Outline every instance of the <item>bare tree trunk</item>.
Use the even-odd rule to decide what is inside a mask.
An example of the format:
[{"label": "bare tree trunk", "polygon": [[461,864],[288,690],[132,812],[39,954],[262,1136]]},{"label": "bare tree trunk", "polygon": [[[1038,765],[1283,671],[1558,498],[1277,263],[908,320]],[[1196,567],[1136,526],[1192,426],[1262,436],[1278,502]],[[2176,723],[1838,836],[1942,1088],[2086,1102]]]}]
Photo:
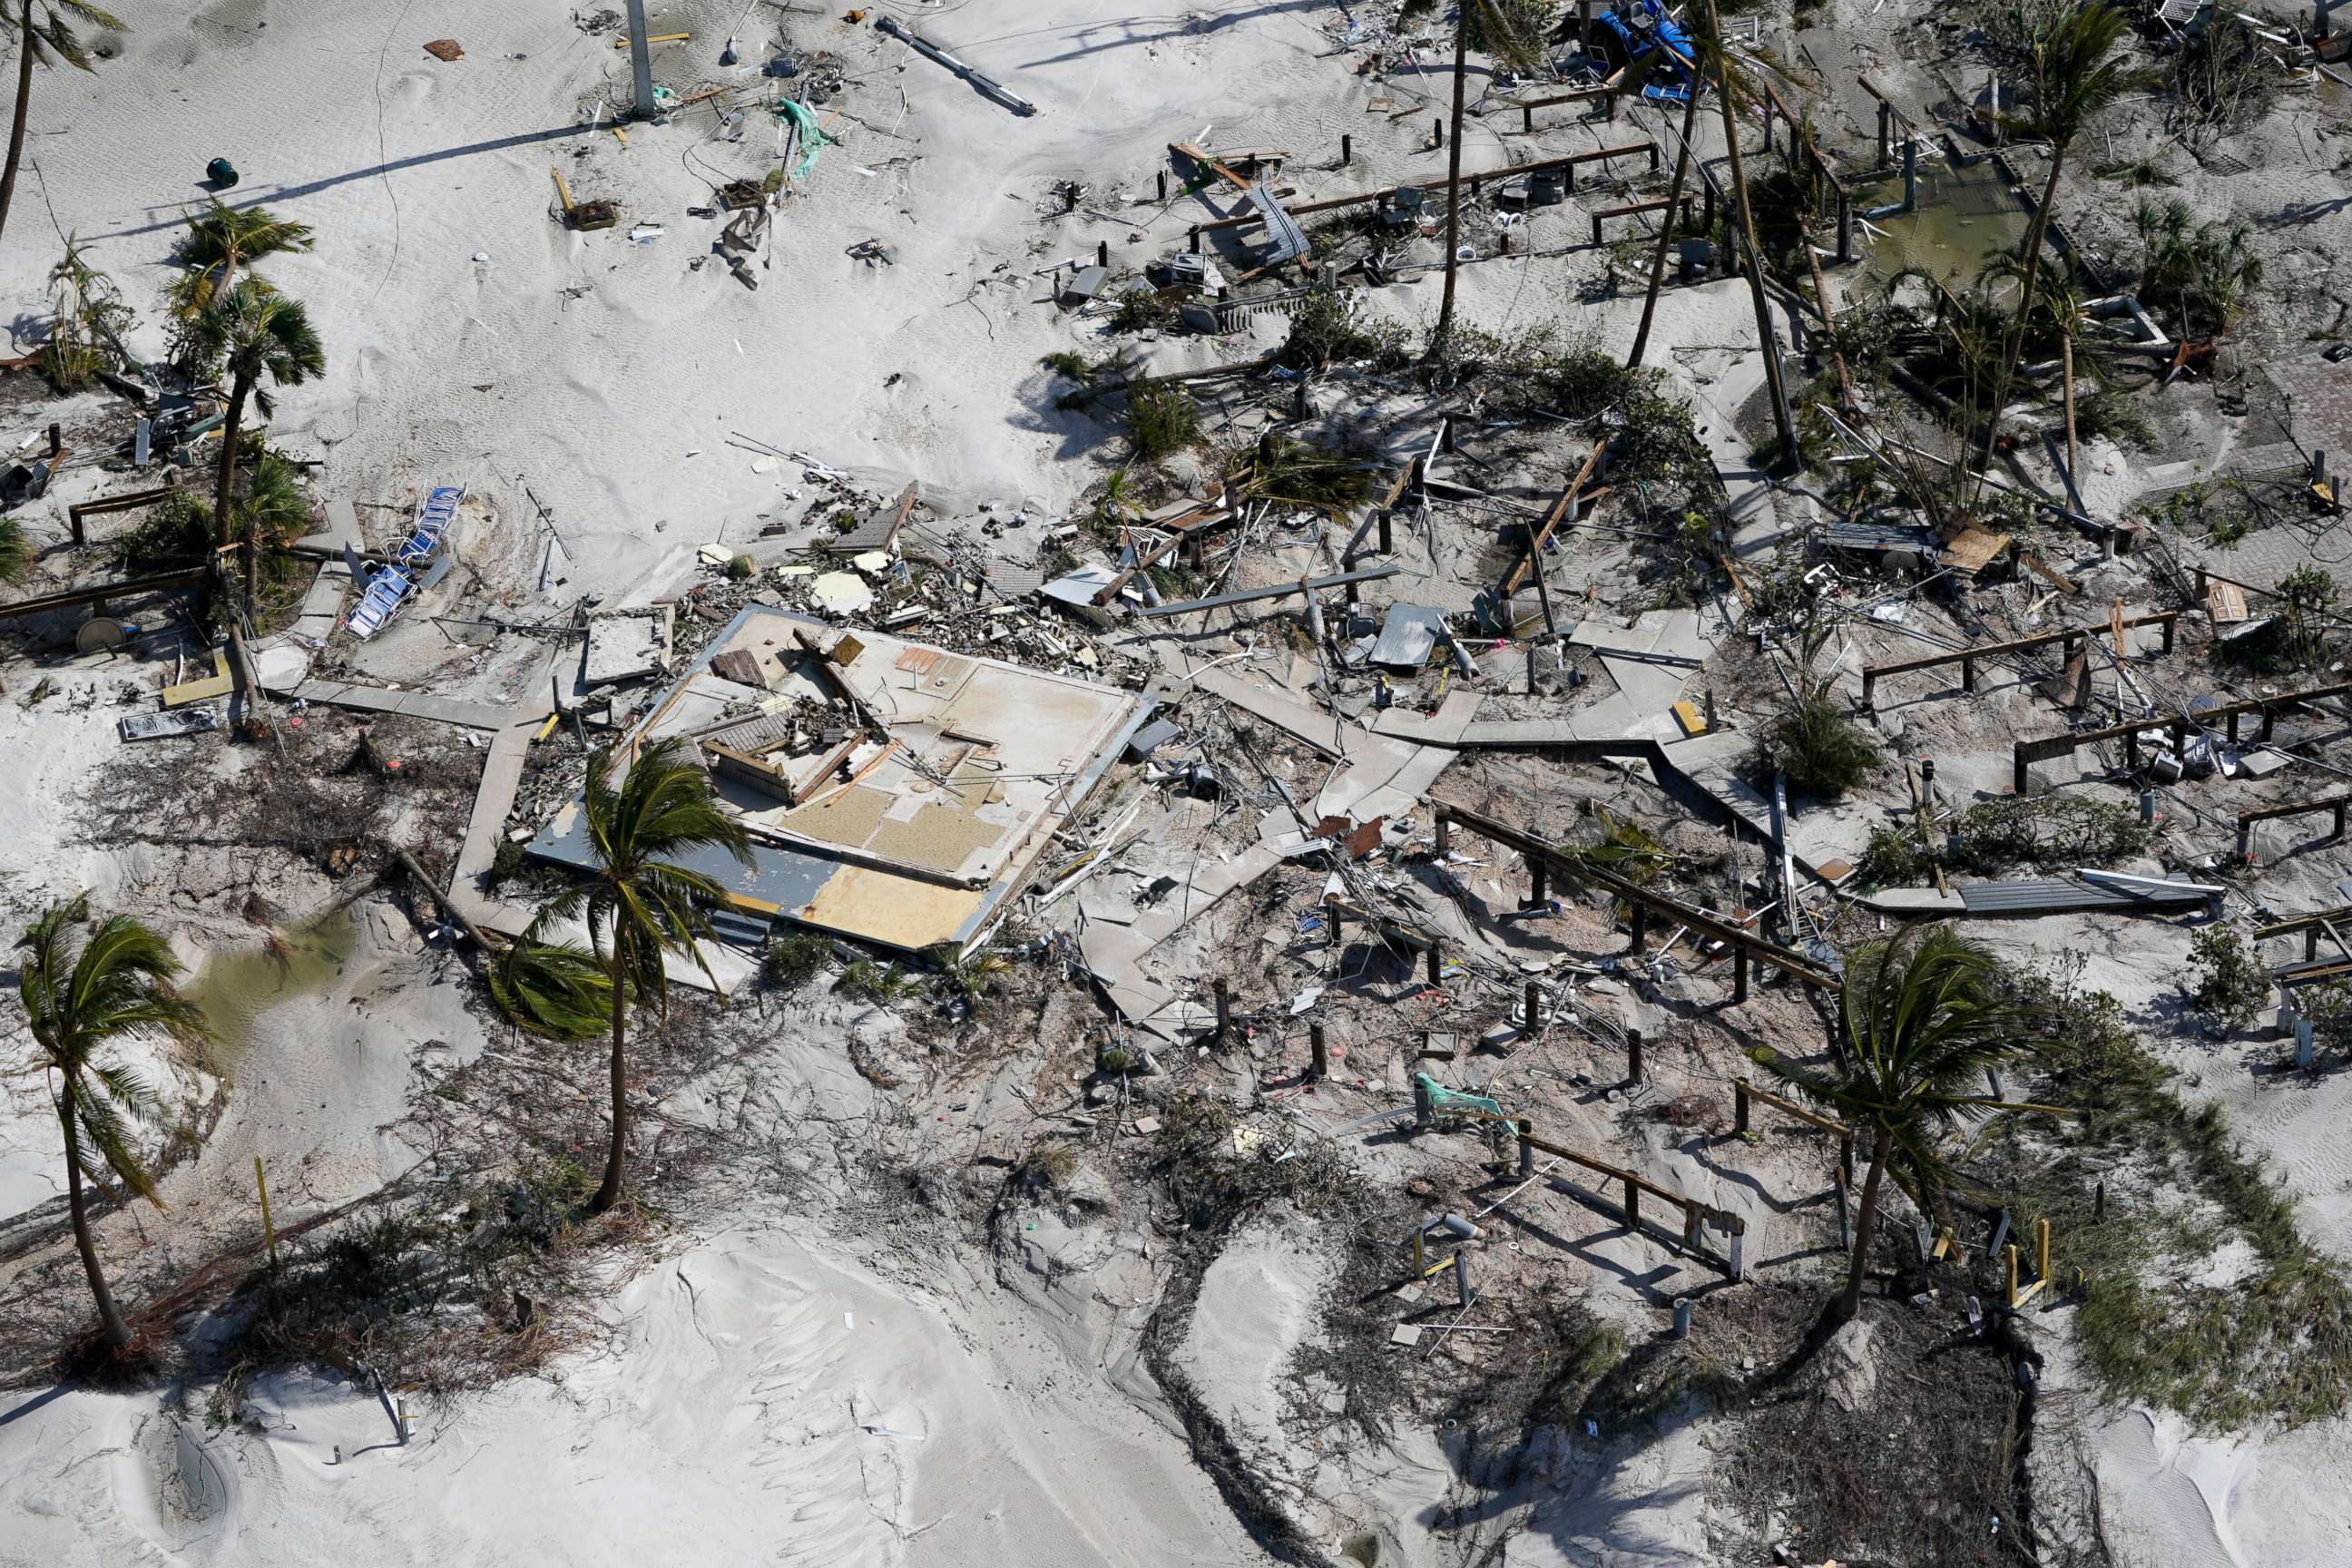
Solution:
[{"label": "bare tree trunk", "polygon": [[1668,205],[1654,257],[1644,305],[1636,336],[1627,362],[1627,369],[1639,369],[1643,363],[1671,247],[1678,223],[1702,88],[1702,81],[1695,70],[1690,76],[1677,156],[1668,195]]},{"label": "bare tree trunk", "polygon": [[603,1180],[589,1206],[590,1214],[602,1214],[613,1207],[624,1194],[627,1122],[625,1029],[627,999],[625,988],[625,944],[616,921],[612,936],[613,1036],[610,1065],[611,1138]]},{"label": "bare tree trunk", "polygon": [[1854,1225],[1847,1281],[1836,1306],[1840,1321],[1849,1321],[1858,1314],[1874,1230],[1882,1176],[1891,1152],[1892,1133],[1882,1122],[1877,1131]]},{"label": "bare tree trunk", "polygon": [[87,1217],[79,1142],[75,1135],[68,1087],[61,1092],[58,1107],[65,1144],[71,1226],[100,1317],[106,1344],[118,1350],[129,1343],[131,1337],[102,1273]]},{"label": "bare tree trunk", "polygon": [[2065,323],[2062,338],[2062,366],[2068,478],[2077,498],[2081,495],[2079,488],[2074,360],[2073,343],[2073,322]]},{"label": "bare tree trunk", "polygon": [[1745,176],[1737,113],[1737,103],[1729,79],[1727,60],[1722,56],[1720,25],[1713,0],[1705,0],[1708,34],[1717,42],[1718,89],[1737,210],[1746,257],[1751,297],[1777,432],[1790,468],[1800,463],[1799,449],[1763,275],[1763,267]]},{"label": "bare tree trunk", "polygon": [[2042,251],[2067,149],[2063,143],[2053,143],[2050,170],[2042,198],[2025,244],[2026,268],[2021,303],[2005,348],[2001,370],[1995,382],[1992,403],[1987,416],[1987,427],[1979,460],[1980,468],[1990,468],[2009,388],[2023,350],[2030,314],[2036,298]]},{"label": "bare tree trunk", "polygon": [[1433,363],[1441,357],[1449,339],[1454,310],[1459,244],[1460,182],[1466,68],[1466,30],[1468,11],[1466,5],[1457,22],[1454,55],[1454,92],[1449,136],[1448,197],[1444,270],[1440,318],[1422,363]]},{"label": "bare tree trunk", "polygon": [[4,233],[13,199],[26,131],[34,65],[33,51],[34,32],[33,0],[23,0],[19,26],[19,72],[11,133],[4,169],[0,169],[0,233]]},{"label": "bare tree trunk", "polygon": [[224,547],[235,542],[230,509],[243,413],[252,387],[252,379],[240,374],[234,380],[223,429],[223,444],[216,472],[215,520],[217,545]]}]

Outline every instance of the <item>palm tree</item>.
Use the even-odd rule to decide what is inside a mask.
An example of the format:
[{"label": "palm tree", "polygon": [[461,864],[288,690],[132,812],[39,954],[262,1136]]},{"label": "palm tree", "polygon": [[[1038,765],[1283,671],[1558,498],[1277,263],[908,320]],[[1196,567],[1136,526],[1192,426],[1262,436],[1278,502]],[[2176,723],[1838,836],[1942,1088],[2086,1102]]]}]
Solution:
[{"label": "palm tree", "polygon": [[192,217],[177,246],[175,259],[186,269],[166,288],[166,297],[173,313],[189,326],[188,347],[194,349],[203,339],[194,326],[212,302],[233,288],[238,269],[273,254],[310,251],[315,237],[310,226],[278,216],[264,207],[232,208],[213,196],[205,211]]},{"label": "palm tree", "polygon": [[1800,450],[1764,280],[1763,263],[1744,172],[1733,73],[1728,49],[1722,36],[1715,0],[1704,0],[1699,12],[1704,25],[1693,30],[1693,41],[1716,79],[1727,149],[1736,210],[1747,260],[1747,271],[1776,429],[1785,461],[1793,468],[1800,460]]},{"label": "palm tree", "polygon": [[92,1151],[127,1190],[162,1207],[152,1179],[128,1143],[124,1118],[149,1120],[155,1113],[155,1094],[135,1072],[98,1059],[107,1041],[151,1026],[182,1038],[199,1038],[205,1031],[199,1007],[176,994],[172,982],[183,970],[164,940],[131,916],[113,916],[98,924],[76,955],[68,950],[67,928],[89,919],[87,900],[80,897],[51,906],[32,923],[18,944],[27,954],[21,968],[20,996],[44,1067],[56,1077],[55,1104],[65,1145],[70,1221],[108,1345],[119,1349],[131,1338],[101,1271],[86,1212],[82,1178]]},{"label": "palm tree", "polygon": [[681,739],[670,737],[642,746],[616,789],[610,781],[612,756],[602,751],[590,761],[583,806],[593,868],[585,879],[543,904],[525,934],[524,942],[542,946],[550,926],[580,920],[606,964],[611,1014],[611,1142],[603,1181],[591,1203],[591,1213],[603,1213],[618,1201],[624,1190],[626,1131],[625,1025],[629,1003],[652,1001],[666,1014],[667,996],[665,952],[688,952],[709,973],[696,942],[711,932],[695,900],[719,900],[726,891],[716,879],[670,858],[699,848],[722,848],[747,867],[751,862],[748,834],[715,802],[702,771],[680,753]]},{"label": "palm tree", "polygon": [[[1522,25],[1549,11],[1548,3],[1530,6],[1526,0],[1459,0],[1455,28],[1452,111],[1449,133],[1447,221],[1444,283],[1439,321],[1422,362],[1425,364],[1438,363],[1448,343],[1453,324],[1460,245],[1460,184],[1467,53],[1473,48],[1519,68],[1531,68],[1538,58],[1539,47],[1524,35]],[[1513,16],[1514,7],[1528,15]]]},{"label": "palm tree", "polygon": [[1937,1208],[1948,1173],[1936,1144],[1946,1129],[2002,1103],[1973,1094],[1988,1068],[2028,1047],[2039,1016],[2001,994],[1999,963],[1988,950],[1945,926],[1918,925],[1858,949],[1847,961],[1843,1003],[1845,1066],[1826,1069],[1802,1068],[1764,1049],[1755,1054],[1759,1064],[1872,1140],[1870,1161],[1861,1197],[1846,1283],[1835,1307],[1841,1320],[1858,1312],[1876,1216],[1882,1177],[1889,1171],[1926,1214]]},{"label": "palm tree", "polygon": [[14,15],[0,14],[0,30],[16,36],[19,58],[19,74],[11,133],[5,165],[0,171],[0,233],[4,231],[12,202],[26,131],[34,66],[51,67],[58,58],[84,71],[94,71],[94,67],[69,23],[76,22],[121,31],[127,25],[86,0],[42,0],[45,26],[35,23],[36,0],[23,0]]},{"label": "palm tree", "polygon": [[2025,268],[2021,304],[2006,342],[1989,414],[1979,467],[1990,467],[2008,391],[2021,353],[2039,280],[2042,255],[2059,181],[2071,145],[2093,116],[2120,95],[2131,83],[2132,74],[2125,60],[2110,58],[2129,26],[2126,16],[2105,0],[2092,2],[2056,19],[2033,40],[2028,50],[2025,72],[2033,100],[2030,114],[2000,117],[2005,130],[2046,140],[2051,147],[2050,171],[2024,246]]},{"label": "palm tree", "polygon": [[[256,395],[265,417],[272,411],[268,395],[256,392],[265,374],[275,385],[299,384],[326,371],[322,347],[302,304],[248,277],[226,294],[215,297],[202,318],[202,334],[207,355],[220,354],[230,388],[216,480],[215,514],[223,547],[232,542],[231,498],[246,400]],[[255,529],[249,521],[243,552],[248,598],[257,592],[257,551]]]}]

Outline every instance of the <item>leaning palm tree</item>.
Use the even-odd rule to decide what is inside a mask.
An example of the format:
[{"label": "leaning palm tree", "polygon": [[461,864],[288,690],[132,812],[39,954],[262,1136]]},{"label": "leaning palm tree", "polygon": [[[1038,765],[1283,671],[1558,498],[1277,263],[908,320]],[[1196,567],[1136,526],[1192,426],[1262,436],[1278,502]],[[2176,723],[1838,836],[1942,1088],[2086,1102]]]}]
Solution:
[{"label": "leaning palm tree", "polygon": [[1460,189],[1467,55],[1473,48],[1520,68],[1531,68],[1539,61],[1544,23],[1549,20],[1549,0],[1458,0],[1454,45],[1453,95],[1449,137],[1447,217],[1444,281],[1439,320],[1423,357],[1423,364],[1438,363],[1448,345],[1453,325],[1460,244]]},{"label": "leaning palm tree", "polygon": [[173,314],[186,326],[187,347],[193,351],[204,339],[194,325],[215,299],[226,295],[236,283],[239,269],[274,254],[310,251],[315,237],[310,226],[278,216],[263,206],[232,208],[213,196],[205,211],[191,217],[177,245],[174,259],[185,269],[166,287],[166,301]]},{"label": "leaning palm tree", "polygon": [[[1675,163],[1667,197],[1667,205],[1654,249],[1642,316],[1627,362],[1628,370],[1642,367],[1665,272],[1668,254],[1679,226],[1684,192],[1693,155],[1693,142],[1706,79],[1693,59],[1685,79],[1685,94]],[[1666,50],[1661,48],[1653,57],[1662,67]],[[1641,80],[1628,73],[1630,85],[1638,89]]]},{"label": "leaning palm tree", "polygon": [[1721,28],[1715,0],[1702,0],[1692,33],[1694,44],[1715,78],[1727,142],[1735,207],[1747,262],[1746,268],[1777,434],[1785,462],[1792,468],[1800,462],[1800,449],[1764,279],[1763,262],[1745,175],[1738,126],[1735,71]]},{"label": "leaning palm tree", "polygon": [[2095,0],[2054,20],[2033,40],[2027,53],[2025,76],[2033,104],[2026,115],[2000,117],[2003,129],[2048,141],[2052,153],[2045,185],[2024,245],[2025,266],[2021,303],[2005,345],[2000,370],[1995,378],[1979,463],[1990,466],[2008,390],[2022,352],[2027,324],[2033,309],[2043,248],[2060,177],[2071,145],[2092,118],[2130,87],[2134,76],[2126,60],[2111,58],[2130,26],[2125,15],[2105,0]]},{"label": "leaning palm tree", "polygon": [[68,950],[68,928],[89,918],[86,899],[79,897],[48,908],[24,933],[20,995],[43,1067],[54,1076],[56,1109],[65,1146],[71,1226],[109,1347],[120,1349],[131,1338],[102,1273],[85,1208],[84,1174],[93,1153],[128,1191],[162,1207],[153,1180],[130,1145],[124,1118],[148,1120],[155,1113],[156,1096],[136,1072],[100,1060],[108,1043],[128,1033],[153,1027],[181,1038],[198,1038],[205,1032],[202,1012],[173,988],[182,967],[163,939],[131,916],[113,916],[97,924],[76,954]]},{"label": "leaning palm tree", "polygon": [[1764,1049],[1757,1053],[1758,1063],[1871,1140],[1870,1160],[1855,1222],[1848,1276],[1836,1307],[1841,1320],[1858,1312],[1875,1222],[1882,1178],[1890,1173],[1926,1214],[1936,1210],[1948,1174],[1937,1145],[1944,1131],[2002,1104],[1974,1093],[1988,1068],[2030,1046],[2038,1016],[2001,993],[1999,963],[1987,949],[1944,926],[1913,926],[1885,941],[1864,945],[1847,962],[1843,1002],[1845,1066],[1825,1069],[1802,1068]]},{"label": "leaning palm tree", "polygon": [[644,744],[616,787],[611,781],[612,755],[600,752],[590,762],[582,807],[593,866],[585,878],[542,905],[525,933],[525,943],[544,946],[550,928],[580,921],[606,966],[611,1034],[611,1141],[603,1180],[590,1205],[592,1214],[608,1210],[623,1194],[627,1127],[625,1030],[629,1003],[652,1003],[666,1015],[668,992],[663,955],[668,952],[687,952],[709,973],[697,943],[711,933],[696,900],[720,900],[726,891],[715,879],[672,858],[701,849],[720,848],[746,866],[751,862],[748,834],[716,803],[703,772],[682,754],[678,737]]},{"label": "leaning palm tree", "polygon": [[52,67],[58,58],[86,72],[96,69],[71,24],[76,23],[124,31],[127,25],[86,0],[41,0],[42,21],[36,21],[36,0],[22,0],[12,13],[0,12],[0,33],[15,36],[18,53],[18,79],[11,132],[4,169],[0,167],[0,232],[4,232],[12,202],[26,131],[34,66]]},{"label": "leaning palm tree", "polygon": [[[247,398],[256,398],[265,417],[272,411],[268,395],[257,390],[265,374],[274,385],[299,384],[325,371],[324,350],[303,305],[248,276],[225,295],[216,296],[203,315],[201,330],[207,355],[218,354],[230,388],[216,479],[215,513],[223,547],[232,542],[231,495],[239,452],[242,419]],[[249,597],[258,591],[256,528],[247,526],[243,562]]]}]

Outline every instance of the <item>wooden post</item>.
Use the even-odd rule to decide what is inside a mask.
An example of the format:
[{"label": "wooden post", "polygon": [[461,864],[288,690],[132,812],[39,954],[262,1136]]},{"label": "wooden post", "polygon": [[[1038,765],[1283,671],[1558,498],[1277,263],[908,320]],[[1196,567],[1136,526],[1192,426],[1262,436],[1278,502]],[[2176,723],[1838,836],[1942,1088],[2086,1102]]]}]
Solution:
[{"label": "wooden post", "polygon": [[1231,1029],[1231,1016],[1229,983],[1221,977],[1212,981],[1216,1020],[1215,1039],[1220,1047],[1229,1043]]},{"label": "wooden post", "polygon": [[1547,903],[1549,893],[1548,863],[1540,857],[1535,857],[1530,863],[1531,890],[1527,908],[1539,908]]},{"label": "wooden post", "polygon": [[2005,1247],[2005,1303],[2013,1308],[2017,1303],[2020,1286],[2020,1258],[2018,1247],[2012,1242]]},{"label": "wooden post", "polygon": [[1624,1186],[1624,1197],[1623,1201],[1625,1227],[1630,1231],[1639,1230],[1639,1188],[1628,1180]]},{"label": "wooden post", "polygon": [[267,1188],[262,1159],[257,1154],[254,1161],[257,1186],[265,1228],[265,1236],[269,1265],[274,1269],[277,1264],[274,1226]]},{"label": "wooden post", "polygon": [[1625,1032],[1628,1058],[1628,1086],[1636,1085],[1643,1081],[1643,1032],[1638,1028],[1628,1027]]},{"label": "wooden post", "polygon": [[1199,254],[1201,249],[1201,228],[1197,224],[1190,227],[1189,237],[1189,251],[1193,254]]},{"label": "wooden post", "polygon": [[1432,940],[1427,951],[1427,968],[1428,983],[1433,986],[1441,984],[1443,966],[1442,943]]},{"label": "wooden post", "polygon": [[1393,553],[1392,532],[1392,511],[1387,508],[1382,508],[1378,514],[1378,534],[1379,552],[1383,555]]},{"label": "wooden post", "polygon": [[1646,905],[1637,900],[1633,903],[1631,921],[1631,943],[1630,952],[1634,954],[1642,954],[1646,949],[1648,912]]},{"label": "wooden post", "polygon": [[1157,174],[1157,199],[1164,203],[1167,198],[1167,173],[1164,169]]},{"label": "wooden post", "polygon": [[1445,120],[1442,115],[1433,120],[1433,150],[1443,150],[1445,145],[1445,133],[1446,130]]},{"label": "wooden post", "polygon": [[2047,1216],[2038,1219],[2036,1226],[2037,1279],[2045,1282],[2050,1279],[2050,1247],[2051,1226]]},{"label": "wooden post", "polygon": [[1961,659],[1962,683],[1964,691],[1974,693],[1977,689],[1977,662],[1973,657],[1965,657]]},{"label": "wooden post", "polygon": [[1340,163],[1343,166],[1352,165],[1352,133],[1342,133]]},{"label": "wooden post", "polygon": [[1436,821],[1436,854],[1442,858],[1450,853],[1450,839],[1451,821],[1449,816],[1441,811]]},{"label": "wooden post", "polygon": [[1310,1081],[1318,1082],[1328,1076],[1328,1062],[1325,1028],[1321,1023],[1311,1023],[1309,1029],[1310,1054],[1311,1058]]},{"label": "wooden post", "polygon": [[1097,249],[1097,266],[1108,268],[1108,241],[1098,241]]},{"label": "wooden post", "polygon": [[1540,984],[1538,981],[1531,979],[1526,982],[1523,1004],[1524,1032],[1531,1037],[1535,1032],[1539,1020],[1540,1004]]},{"label": "wooden post", "polygon": [[1518,1141],[1518,1170],[1522,1176],[1533,1175],[1533,1120],[1524,1118],[1518,1121],[1517,1127]]},{"label": "wooden post", "polygon": [[1736,1005],[1744,1004],[1748,998],[1751,963],[1749,950],[1744,946],[1735,948],[1734,965],[1734,983],[1732,1001]]}]

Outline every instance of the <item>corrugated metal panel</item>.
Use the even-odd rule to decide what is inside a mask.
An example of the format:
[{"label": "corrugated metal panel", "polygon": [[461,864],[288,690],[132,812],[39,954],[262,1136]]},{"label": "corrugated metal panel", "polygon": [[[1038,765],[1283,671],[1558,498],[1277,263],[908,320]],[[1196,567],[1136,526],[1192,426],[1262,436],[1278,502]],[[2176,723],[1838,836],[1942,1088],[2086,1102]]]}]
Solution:
[{"label": "corrugated metal panel", "polygon": [[1822,528],[1822,543],[1832,548],[1865,551],[1903,550],[1922,552],[1937,550],[1938,544],[1931,530],[1922,527],[1885,526],[1864,523],[1832,523]]},{"label": "corrugated metal panel", "polygon": [[2117,889],[2102,888],[2072,879],[2023,879],[1962,885],[1956,889],[1969,914],[2030,914],[2200,907],[2207,900],[2200,893],[2133,895]]}]

